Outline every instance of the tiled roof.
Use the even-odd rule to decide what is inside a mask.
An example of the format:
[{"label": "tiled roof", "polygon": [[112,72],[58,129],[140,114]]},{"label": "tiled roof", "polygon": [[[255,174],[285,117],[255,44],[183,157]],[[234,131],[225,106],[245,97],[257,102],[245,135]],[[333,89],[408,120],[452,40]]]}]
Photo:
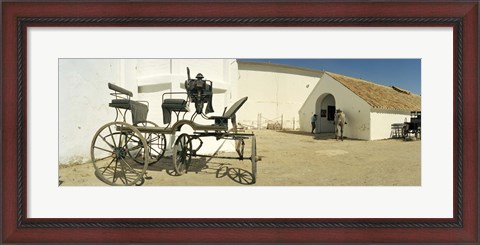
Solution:
[{"label": "tiled roof", "polygon": [[371,106],[374,108],[407,111],[421,111],[421,98],[420,96],[394,86],[390,87],[374,83],[364,80],[334,73],[326,72],[327,74],[350,90],[364,100]]}]

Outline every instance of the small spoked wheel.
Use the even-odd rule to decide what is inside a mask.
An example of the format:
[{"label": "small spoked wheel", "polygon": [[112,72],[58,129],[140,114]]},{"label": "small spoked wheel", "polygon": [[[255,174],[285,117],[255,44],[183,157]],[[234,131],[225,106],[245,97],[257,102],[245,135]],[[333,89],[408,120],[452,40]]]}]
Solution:
[{"label": "small spoked wheel", "polygon": [[253,179],[252,180],[252,184],[255,183],[256,183],[257,169],[257,164],[256,147],[256,140],[255,136],[252,136],[252,148],[251,153],[252,171],[252,175]]},{"label": "small spoked wheel", "polygon": [[[145,174],[148,164],[139,167],[136,163],[132,156],[138,155],[134,153],[148,147],[146,140],[138,130],[133,126],[123,122],[112,122],[104,125],[96,132],[91,144],[91,159],[95,169],[95,175],[103,182],[110,185],[121,185],[126,186],[143,184]],[[150,162],[149,151],[144,151],[141,157],[142,162]]]},{"label": "small spoked wheel", "polygon": [[[164,134],[159,133],[145,132],[140,132],[145,139],[149,147],[146,148],[149,150],[150,161],[149,166],[159,161],[163,156],[165,152],[166,146],[166,138]],[[130,151],[128,152],[136,154],[131,156],[133,160],[142,165],[144,165],[143,157],[145,148],[141,147],[138,151]],[[133,126],[140,127],[158,127],[158,125],[153,122],[149,121],[145,121],[143,122],[137,123]],[[133,147],[135,147],[135,145],[140,146],[141,144],[137,137],[132,139],[135,141]]]},{"label": "small spoked wheel", "polygon": [[177,139],[173,147],[173,163],[175,171],[177,175],[181,175],[187,172],[188,167],[191,161],[192,144],[191,143],[190,137],[186,134],[181,134]]}]

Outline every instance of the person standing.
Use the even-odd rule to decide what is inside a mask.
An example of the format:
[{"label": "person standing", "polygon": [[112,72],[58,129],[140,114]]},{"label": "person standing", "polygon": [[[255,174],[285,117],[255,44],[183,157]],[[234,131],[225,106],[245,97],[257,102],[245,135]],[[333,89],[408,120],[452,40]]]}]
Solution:
[{"label": "person standing", "polygon": [[345,117],[345,113],[340,109],[337,109],[335,114],[334,119],[335,130],[336,140],[338,140],[339,133],[338,132],[338,127],[340,127],[340,137],[343,142],[343,133],[344,125],[347,124]]},{"label": "person standing", "polygon": [[317,115],[317,114],[314,114],[311,118],[311,122],[312,130],[311,132],[313,135],[316,127]]}]

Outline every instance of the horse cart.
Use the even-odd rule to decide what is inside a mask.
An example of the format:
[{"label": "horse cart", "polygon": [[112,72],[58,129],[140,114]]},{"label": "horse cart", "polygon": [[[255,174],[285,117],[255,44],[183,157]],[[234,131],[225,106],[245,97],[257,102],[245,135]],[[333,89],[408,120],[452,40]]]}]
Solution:
[{"label": "horse cart", "polygon": [[421,138],[421,111],[411,111],[411,115],[410,122],[404,122],[403,131],[403,136],[404,140],[406,140],[413,134],[417,140],[418,139]]},{"label": "horse cart", "polygon": [[[185,81],[185,92],[167,92],[162,95],[163,127],[147,119],[149,105],[147,101],[132,101],[133,93],[109,82],[108,86],[114,99],[108,105],[116,110],[115,120],[100,127],[94,136],[91,145],[91,158],[97,178],[109,185],[142,185],[146,179],[151,179],[147,175],[148,166],[157,162],[164,156],[167,149],[171,149],[172,164],[176,176],[187,173],[193,157],[204,157],[234,159],[251,162],[251,170],[250,183],[255,183],[257,170],[256,147],[256,141],[254,133],[241,133],[237,131],[236,113],[246,101],[248,97],[241,98],[220,116],[206,116],[214,110],[212,106],[213,86],[211,81],[203,79],[203,75],[199,73],[194,80],[190,78],[190,72],[187,67],[188,80]],[[235,156],[203,155],[198,153],[205,137],[213,137],[217,140],[231,140],[235,142]],[[193,134],[181,133],[181,128],[187,124],[193,129]],[[245,141],[250,141],[251,147],[249,156],[244,156]],[[204,118],[209,124],[202,124],[194,122],[197,116]],[[127,123],[127,114],[130,110],[132,122]],[[167,134],[173,140],[167,146]],[[190,112],[190,103],[195,105],[194,111]],[[229,120],[233,127],[229,129]],[[171,120],[173,115],[176,120]]]}]

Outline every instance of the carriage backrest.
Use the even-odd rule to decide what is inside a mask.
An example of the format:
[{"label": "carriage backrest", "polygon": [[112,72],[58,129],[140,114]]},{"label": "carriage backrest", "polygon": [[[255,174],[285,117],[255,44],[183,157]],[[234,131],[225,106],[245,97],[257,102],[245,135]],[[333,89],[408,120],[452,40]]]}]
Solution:
[{"label": "carriage backrest", "polygon": [[242,98],[236,102],[224,113],[223,117],[230,118],[238,111],[243,104],[247,101],[248,97],[244,97]]},{"label": "carriage backrest", "polygon": [[133,93],[130,91],[120,87],[114,84],[110,83],[108,83],[108,88],[122,94],[124,94],[128,96],[133,97]]}]

